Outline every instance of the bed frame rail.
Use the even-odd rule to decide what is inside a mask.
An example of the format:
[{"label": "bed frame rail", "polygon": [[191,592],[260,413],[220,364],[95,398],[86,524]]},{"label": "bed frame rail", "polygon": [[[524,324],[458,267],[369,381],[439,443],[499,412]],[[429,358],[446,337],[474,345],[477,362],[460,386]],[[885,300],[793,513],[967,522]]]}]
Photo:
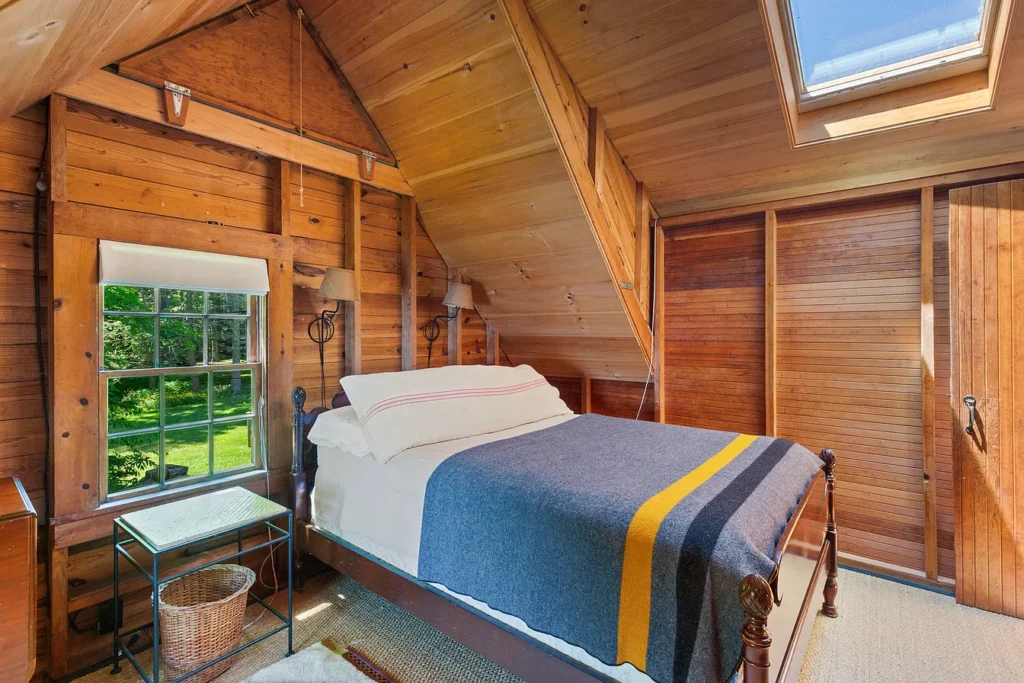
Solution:
[{"label": "bed frame rail", "polygon": [[[306,391],[300,386],[293,391],[293,460],[291,470],[291,500],[296,526],[296,548],[293,560],[297,580],[302,581],[305,559],[309,554],[438,628],[469,648],[528,681],[570,680],[607,682],[607,678],[574,662],[571,666],[565,658],[476,614],[472,609],[438,595],[426,585],[367,558],[333,539],[311,523],[311,497],[317,466],[316,447],[307,440],[309,431],[325,407],[305,411]],[[798,649],[822,569],[826,569],[821,614],[833,618],[838,615],[835,603],[838,590],[838,537],[835,516],[835,454],[827,448],[821,452],[822,467],[800,501],[774,552],[775,569],[769,579],[751,573],[741,582],[738,598],[746,617],[741,633],[743,642],[742,657],[736,668],[745,683],[784,683],[797,677],[800,669],[791,667]],[[783,603],[779,588],[783,559],[798,555],[814,561],[792,631],[776,643],[769,629],[773,608]],[[332,409],[351,405],[342,391],[331,398]],[[824,477],[824,508],[813,497]],[[791,627],[788,621],[783,626],[787,632]],[[817,542],[809,545],[808,537]]]}]

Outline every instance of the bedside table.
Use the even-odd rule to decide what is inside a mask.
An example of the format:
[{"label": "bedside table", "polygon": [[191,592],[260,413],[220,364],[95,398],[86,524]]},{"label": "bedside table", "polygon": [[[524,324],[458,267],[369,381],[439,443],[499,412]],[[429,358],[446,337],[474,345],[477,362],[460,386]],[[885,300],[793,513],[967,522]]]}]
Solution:
[{"label": "bedside table", "polygon": [[[292,654],[292,543],[293,521],[291,510],[243,488],[233,487],[126,514],[114,520],[114,595],[119,601],[119,556],[130,562],[153,587],[152,622],[125,632],[120,631],[120,611],[115,600],[113,643],[114,665],[112,673],[119,672],[121,656],[127,657],[146,683],[156,683],[160,680],[159,605],[159,589],[161,585],[204,568],[231,560],[240,561],[242,556],[281,543],[287,543],[288,557],[287,585],[288,601],[287,616],[279,612],[262,599],[250,592],[251,597],[281,621],[281,625],[245,643],[199,668],[170,682],[186,680],[208,668],[284,630],[288,631],[287,657]],[[229,535],[237,536],[237,551],[201,565],[163,577],[159,573],[159,559],[166,554]],[[151,627],[153,635],[153,666],[152,677],[146,674],[125,641],[126,637]],[[243,549],[243,532],[256,525],[266,526],[273,538],[247,549]],[[136,545],[144,549],[151,558],[151,566],[147,569],[126,550]],[[287,517],[286,530],[271,521]]]}]

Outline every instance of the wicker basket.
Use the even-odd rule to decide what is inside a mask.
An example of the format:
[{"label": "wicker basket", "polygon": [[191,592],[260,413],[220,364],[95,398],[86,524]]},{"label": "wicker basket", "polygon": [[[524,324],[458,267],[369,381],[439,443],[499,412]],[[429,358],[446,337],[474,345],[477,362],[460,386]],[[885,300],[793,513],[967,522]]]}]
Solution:
[{"label": "wicker basket", "polygon": [[[160,636],[161,640],[160,653],[170,678],[178,678],[198,668],[237,647],[243,626],[248,592],[255,580],[255,574],[251,569],[237,565],[222,564],[212,566],[174,580],[160,587],[159,595]],[[205,683],[227,670],[233,662],[233,656],[188,679],[192,683]]]}]

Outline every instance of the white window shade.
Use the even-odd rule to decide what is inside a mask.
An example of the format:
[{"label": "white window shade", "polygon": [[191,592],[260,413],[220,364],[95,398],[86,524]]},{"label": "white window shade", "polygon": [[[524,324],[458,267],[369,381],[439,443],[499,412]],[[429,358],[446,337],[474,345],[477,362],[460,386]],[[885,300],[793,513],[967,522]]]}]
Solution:
[{"label": "white window shade", "polygon": [[105,284],[113,284],[223,292],[237,292],[258,295],[264,295],[270,290],[266,260],[261,259],[100,240],[100,281]]}]

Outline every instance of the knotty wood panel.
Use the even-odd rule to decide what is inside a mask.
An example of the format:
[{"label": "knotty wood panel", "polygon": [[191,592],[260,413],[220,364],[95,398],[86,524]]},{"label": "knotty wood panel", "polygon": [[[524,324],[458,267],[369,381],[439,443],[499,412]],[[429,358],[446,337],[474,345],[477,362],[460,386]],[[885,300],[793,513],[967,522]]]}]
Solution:
[{"label": "knotty wood panel", "polygon": [[[1021,339],[1024,329],[1020,306],[1024,276],[1024,179],[953,189],[949,195],[950,216],[949,227],[952,327],[955,354],[951,361],[953,454],[955,468],[956,568],[957,602],[1005,614],[1024,617],[1024,494],[1024,453],[1019,438],[1024,412],[1024,384],[1020,380],[1024,367]],[[962,398],[972,394],[978,402],[973,434],[966,434],[969,417]]]},{"label": "knotty wood panel", "polygon": [[[304,29],[300,38],[298,19],[285,0],[278,0],[262,8],[255,17],[245,16],[212,32],[193,33],[194,40],[185,40],[169,49],[160,48],[134,57],[119,65],[119,72],[160,87],[167,81],[190,87],[193,98],[245,114],[295,131],[300,124],[299,79],[303,78],[302,123],[307,135],[358,150],[366,149],[386,158],[391,156],[362,108],[336,76],[330,64]],[[299,41],[302,45],[302,74],[299,73]]]},{"label": "knotty wood panel", "polygon": [[843,482],[843,494],[836,502],[844,553],[924,571],[920,341],[920,222],[919,195],[788,213],[778,214],[777,363],[777,432],[815,451],[828,446],[840,454],[836,478]]},{"label": "knotty wood panel", "polygon": [[1024,60],[1022,15],[1016,11],[1001,69],[995,110],[792,150],[757,0],[647,0],[571,3],[554,0],[528,0],[529,11],[590,106],[598,108],[607,122],[607,132],[639,180],[645,183],[661,216],[799,197],[1024,160],[1024,132],[1018,126],[1024,106]]},{"label": "knotty wood panel", "polygon": [[675,230],[665,232],[664,371],[666,422],[706,428],[757,434],[765,433],[765,316],[764,225],[762,216],[751,219]]},{"label": "knotty wood panel", "polygon": [[[0,338],[0,439],[5,445],[0,451],[0,477],[19,477],[24,485],[42,524],[46,522],[45,462],[45,431],[38,356],[35,346],[35,311],[32,269],[32,249],[34,185],[43,151],[46,121],[46,107],[36,106],[14,117],[0,120],[0,314],[1,328],[15,328],[17,333],[5,331]],[[37,608],[36,676],[46,676],[48,652],[46,634],[48,624],[45,564],[38,572]],[[43,216],[41,297],[44,303],[49,299],[46,216]],[[38,546],[41,551],[47,546],[47,533],[44,525],[39,534]],[[48,328],[44,327],[44,359],[48,358]]]},{"label": "knotty wood panel", "polygon": [[238,4],[237,0],[188,0],[183,2],[163,3],[157,9],[148,3],[127,4],[113,0],[70,0],[66,2],[29,2],[5,3],[0,18],[0,33],[6,37],[0,45],[0,62],[6,66],[0,78],[0,92],[5,93],[0,103],[0,119],[6,118],[43,98],[61,86],[75,82],[87,74],[141,49],[230,10]]}]

